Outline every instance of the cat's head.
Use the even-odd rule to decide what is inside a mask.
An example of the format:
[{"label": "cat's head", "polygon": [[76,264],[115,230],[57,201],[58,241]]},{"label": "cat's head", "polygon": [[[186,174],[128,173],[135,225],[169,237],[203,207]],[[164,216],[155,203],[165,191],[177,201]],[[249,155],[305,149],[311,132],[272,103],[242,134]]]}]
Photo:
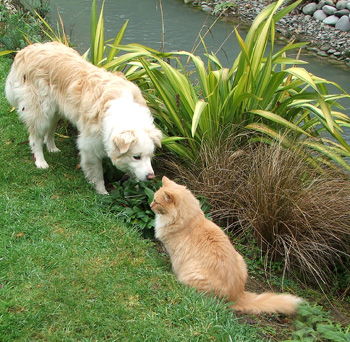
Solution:
[{"label": "cat's head", "polygon": [[187,211],[187,209],[193,210],[200,209],[198,201],[186,187],[178,184],[172,181],[165,176],[163,176],[162,181],[162,187],[155,193],[153,201],[151,204],[151,208],[153,212],[159,215],[167,215],[177,217],[181,211],[182,212]]},{"label": "cat's head", "polygon": [[176,201],[174,195],[174,191],[179,185],[164,176],[162,179],[162,187],[158,189],[154,195],[154,198],[151,204],[152,211],[156,214],[163,215],[170,214],[175,208]]}]

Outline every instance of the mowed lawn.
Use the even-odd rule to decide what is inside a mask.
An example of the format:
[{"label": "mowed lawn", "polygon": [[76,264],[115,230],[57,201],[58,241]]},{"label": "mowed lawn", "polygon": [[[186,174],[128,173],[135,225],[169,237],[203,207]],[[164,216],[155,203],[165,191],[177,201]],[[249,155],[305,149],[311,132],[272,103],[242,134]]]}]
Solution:
[{"label": "mowed lawn", "polygon": [[81,170],[77,169],[78,159],[74,137],[66,137],[65,127],[61,128],[61,136],[57,136],[57,144],[62,153],[50,154],[45,151],[45,157],[51,167],[47,170],[36,170],[29,148],[26,129],[7,102],[4,93],[4,82],[12,61],[4,58],[0,60],[0,341],[211,341],[259,341],[268,340],[256,327],[246,323],[222,303],[210,297],[201,295],[177,282],[172,272],[167,256],[160,252],[155,241],[142,239],[141,234],[130,227],[124,226],[105,210],[101,198],[85,180]]}]

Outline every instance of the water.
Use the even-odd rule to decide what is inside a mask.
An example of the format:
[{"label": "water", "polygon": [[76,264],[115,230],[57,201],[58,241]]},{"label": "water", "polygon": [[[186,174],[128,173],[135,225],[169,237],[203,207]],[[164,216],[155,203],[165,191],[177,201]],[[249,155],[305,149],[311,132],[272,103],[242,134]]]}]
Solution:
[{"label": "water", "polygon": [[[106,0],[104,12],[105,32],[105,39],[113,39],[127,19],[130,20],[122,44],[137,43],[159,50],[163,48],[163,37],[165,51],[192,50],[198,37],[199,32],[205,33],[215,19],[202,11],[184,4],[182,0],[163,0],[162,5],[164,18],[164,38],[162,33],[162,18],[159,0]],[[50,0],[52,22],[58,21],[57,8],[60,13],[65,24],[66,31],[71,35],[73,43],[77,46],[77,50],[83,54],[90,45],[90,24],[91,0]],[[204,40],[209,51],[217,52],[217,56],[224,66],[230,67],[240,51],[236,36],[232,34],[234,26],[231,22],[219,21],[210,30]],[[337,83],[350,94],[350,71],[343,67],[333,64],[326,60],[322,60],[316,57],[304,54],[301,58],[309,63],[305,68],[312,73],[318,76]],[[346,112],[350,115],[350,104],[348,100],[341,102],[346,107]],[[243,28],[239,28],[240,33],[244,38],[247,31]],[[196,55],[204,53],[202,46],[196,51]],[[350,134],[347,134],[347,140],[350,140]],[[103,1],[97,1],[100,5]]]},{"label": "water", "polygon": [[[104,16],[106,35],[106,39],[113,38],[128,18],[129,20],[128,27],[122,43],[138,43],[159,50],[163,48],[162,23],[161,11],[158,0],[112,0],[105,2]],[[162,1],[165,28],[164,41],[164,51],[175,51],[182,50],[191,51],[200,31],[204,27],[202,34],[213,23],[214,19],[204,13],[189,6],[185,6],[182,1],[172,0]],[[57,7],[63,19],[67,30],[72,32],[74,42],[80,52],[84,52],[90,45],[90,30],[89,26],[91,5],[92,0],[51,0],[50,3],[52,11],[51,15],[53,23],[57,21]],[[224,22],[218,22],[205,39],[208,49],[215,52],[232,32],[234,27]],[[233,34],[225,44],[223,49],[217,57],[227,64],[232,62],[232,56],[238,55],[239,47]],[[199,48],[198,52],[203,52]]]}]

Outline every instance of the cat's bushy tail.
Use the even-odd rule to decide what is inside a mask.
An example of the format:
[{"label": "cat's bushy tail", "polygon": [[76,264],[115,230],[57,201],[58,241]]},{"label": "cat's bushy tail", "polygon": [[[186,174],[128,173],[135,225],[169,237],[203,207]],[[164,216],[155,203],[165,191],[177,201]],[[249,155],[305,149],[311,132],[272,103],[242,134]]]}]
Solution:
[{"label": "cat's bushy tail", "polygon": [[298,304],[302,302],[301,298],[288,294],[280,294],[265,292],[267,293],[257,294],[249,292],[244,292],[237,300],[237,302],[232,308],[238,311],[255,314],[268,313],[275,313],[292,314],[296,313],[297,308]]}]

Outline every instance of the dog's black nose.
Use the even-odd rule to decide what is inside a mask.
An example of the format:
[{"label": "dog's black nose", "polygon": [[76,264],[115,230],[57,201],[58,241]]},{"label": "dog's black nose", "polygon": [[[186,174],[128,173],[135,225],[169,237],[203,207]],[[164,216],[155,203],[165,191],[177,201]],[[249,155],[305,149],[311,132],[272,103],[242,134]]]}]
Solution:
[{"label": "dog's black nose", "polygon": [[148,174],[146,177],[147,180],[151,180],[155,178],[155,175],[153,174]]}]

